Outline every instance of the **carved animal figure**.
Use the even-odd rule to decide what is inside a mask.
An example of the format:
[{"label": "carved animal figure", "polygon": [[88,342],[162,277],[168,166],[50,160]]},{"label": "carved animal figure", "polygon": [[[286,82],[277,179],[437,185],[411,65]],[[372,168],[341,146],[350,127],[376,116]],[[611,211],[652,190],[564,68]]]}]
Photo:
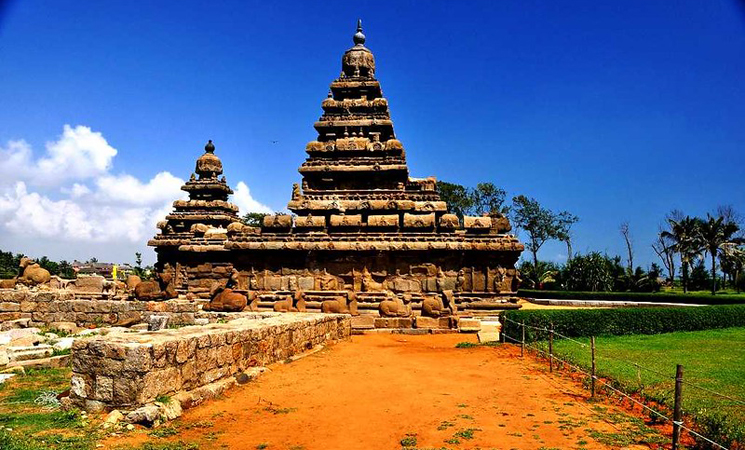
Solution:
[{"label": "carved animal figure", "polygon": [[275,302],[273,308],[274,312],[305,312],[306,310],[304,295],[303,291],[297,291],[294,296],[287,295],[285,299]]},{"label": "carved animal figure", "polygon": [[163,293],[158,282],[154,280],[150,280],[148,281],[142,281],[135,286],[134,290],[134,294],[136,299],[141,301],[145,301],[158,300],[163,298]]},{"label": "carved animal figure", "polygon": [[343,296],[338,296],[333,300],[327,300],[322,302],[321,309],[323,313],[338,313],[355,315],[359,315],[357,308],[357,302],[355,293],[350,291],[347,299]]},{"label": "carved animal figure", "polygon": [[129,291],[133,291],[138,284],[142,282],[141,278],[139,276],[135,275],[129,275],[126,280],[126,286]]},{"label": "carved animal figure", "polygon": [[411,299],[411,294],[406,293],[401,297],[394,296],[392,292],[390,292],[386,299],[381,301],[379,305],[379,314],[383,317],[408,317],[412,315],[411,305],[410,307]]},{"label": "carved animal figure", "polygon": [[239,312],[244,310],[248,303],[246,296],[240,293],[236,292],[229,288],[225,288],[220,290],[212,299],[211,301],[204,306],[204,310],[209,311],[232,312]]},{"label": "carved animal figure", "polygon": [[258,293],[254,291],[250,291],[248,294],[247,305],[247,309],[250,311],[254,312],[258,312],[258,305],[259,297]]},{"label": "carved animal figure", "polygon": [[31,286],[42,284],[49,282],[51,275],[47,270],[43,268],[37,263],[29,258],[23,257],[20,262],[20,268],[22,271],[22,275],[18,278],[18,282]]},{"label": "carved animal figure", "polygon": [[425,296],[422,302],[421,308],[421,312],[422,316],[437,318],[448,314],[450,310],[447,310],[442,299],[436,296]]},{"label": "carved animal figure", "polygon": [[17,279],[15,278],[11,278],[13,279],[6,279],[0,280],[0,289],[11,289],[15,287],[17,283]]},{"label": "carved animal figure", "polygon": [[117,281],[113,280],[112,281],[104,280],[103,279],[102,286],[102,293],[108,293],[115,294],[118,286]]},{"label": "carved animal figure", "polygon": [[384,290],[383,283],[375,282],[371,274],[368,270],[366,266],[363,270],[362,275],[361,284],[362,282],[362,290],[366,292],[379,292]]},{"label": "carved animal figure", "polygon": [[204,235],[210,228],[208,225],[200,223],[196,223],[198,224],[193,224],[190,229],[190,232],[193,233],[197,235]]}]

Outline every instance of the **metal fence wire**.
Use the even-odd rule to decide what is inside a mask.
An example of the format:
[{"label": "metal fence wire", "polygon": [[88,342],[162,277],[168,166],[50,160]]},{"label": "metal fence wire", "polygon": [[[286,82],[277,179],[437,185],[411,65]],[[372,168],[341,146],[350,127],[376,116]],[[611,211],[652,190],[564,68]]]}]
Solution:
[{"label": "metal fence wire", "polygon": [[[547,357],[549,364],[549,371],[553,371],[559,362],[582,374],[590,380],[591,397],[595,396],[598,385],[615,393],[640,407],[651,416],[673,424],[672,450],[678,450],[680,443],[680,433],[685,430],[693,437],[708,444],[715,449],[729,450],[727,447],[692,429],[683,422],[683,396],[682,387],[685,386],[728,401],[733,406],[745,406],[745,400],[713,390],[684,379],[682,365],[677,365],[675,375],[663,372],[646,364],[597,352],[595,337],[591,337],[589,344],[557,332],[551,327],[537,327],[502,316],[503,321],[515,324],[521,337],[511,336],[504,332],[501,333],[503,342],[509,342],[520,346],[522,357],[527,349]],[[654,375],[654,403],[663,404],[672,395],[672,414],[661,411],[639,400],[621,387],[620,383],[612,381],[612,376],[598,376],[597,359],[618,363],[626,366],[632,371],[636,371],[639,388],[639,392],[643,392],[646,387],[643,382],[643,373]],[[590,357],[590,368],[584,367],[575,361],[571,361],[568,356],[555,351],[555,339],[572,343],[587,351]],[[533,330],[530,334],[535,339],[531,342],[526,339],[526,330]]]}]

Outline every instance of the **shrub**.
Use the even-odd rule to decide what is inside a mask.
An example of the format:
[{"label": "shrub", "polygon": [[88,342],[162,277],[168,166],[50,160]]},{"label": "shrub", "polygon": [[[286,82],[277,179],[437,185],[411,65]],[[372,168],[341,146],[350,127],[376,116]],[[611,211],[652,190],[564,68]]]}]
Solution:
[{"label": "shrub", "polygon": [[647,293],[649,292],[597,292],[575,291],[550,291],[521,289],[518,293],[519,296],[531,298],[556,299],[588,300],[605,301],[623,301],[656,302],[670,303],[719,305],[728,304],[745,303],[745,295],[733,294],[719,294],[715,295],[705,294]]},{"label": "shrub", "polygon": [[[745,305],[729,305],[725,306],[666,308],[573,309],[553,310],[505,311],[504,316],[510,321],[505,321],[504,328],[506,335],[519,340],[521,333],[520,326],[513,322],[525,321],[526,325],[548,329],[553,325],[555,331],[569,337],[639,334],[654,334],[681,331],[693,331],[718,328],[745,327]],[[526,328],[526,340],[546,339],[548,333],[530,328]]]}]

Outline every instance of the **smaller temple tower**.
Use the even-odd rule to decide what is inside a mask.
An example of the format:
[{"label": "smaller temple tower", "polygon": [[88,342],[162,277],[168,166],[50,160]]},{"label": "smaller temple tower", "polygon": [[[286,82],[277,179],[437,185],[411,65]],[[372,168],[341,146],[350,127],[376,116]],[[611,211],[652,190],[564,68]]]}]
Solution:
[{"label": "smaller temple tower", "polygon": [[[227,200],[233,192],[225,180],[221,161],[214,153],[215,147],[211,140],[205,146],[205,153],[197,159],[195,171],[181,188],[189,194],[189,200],[176,200],[173,204],[174,210],[157,226],[162,232],[149,240],[148,245],[154,247],[158,257],[158,272],[171,274],[183,293],[186,289],[186,280],[190,278],[194,279],[194,272],[205,263],[227,264],[223,242],[227,239],[227,229],[229,224],[240,221],[237,206]],[[213,281],[188,283],[188,290],[206,297]],[[211,270],[205,270],[207,278],[220,278],[225,276],[224,272],[213,274]]]}]

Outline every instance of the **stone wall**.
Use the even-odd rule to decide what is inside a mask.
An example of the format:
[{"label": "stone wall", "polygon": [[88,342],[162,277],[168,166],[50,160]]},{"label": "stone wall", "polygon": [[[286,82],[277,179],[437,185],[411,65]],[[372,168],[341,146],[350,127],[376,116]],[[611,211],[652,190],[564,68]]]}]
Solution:
[{"label": "stone wall", "polygon": [[0,322],[22,319],[30,319],[29,326],[48,327],[60,322],[73,322],[80,327],[97,326],[128,326],[147,321],[152,314],[165,314],[169,316],[169,324],[193,324],[197,318],[205,314],[201,312],[201,302],[192,302],[184,300],[172,300],[160,302],[152,301],[129,301],[123,298],[104,294],[84,294],[61,290],[0,289]]},{"label": "stone wall", "polygon": [[283,360],[323,343],[348,338],[351,332],[350,316],[333,314],[316,314],[244,313],[243,317],[229,322],[141,333],[111,333],[106,336],[75,340],[72,349],[72,375],[71,400],[74,405],[90,410],[132,410],[154,401],[159,396],[193,391],[220,382],[248,369]]}]

